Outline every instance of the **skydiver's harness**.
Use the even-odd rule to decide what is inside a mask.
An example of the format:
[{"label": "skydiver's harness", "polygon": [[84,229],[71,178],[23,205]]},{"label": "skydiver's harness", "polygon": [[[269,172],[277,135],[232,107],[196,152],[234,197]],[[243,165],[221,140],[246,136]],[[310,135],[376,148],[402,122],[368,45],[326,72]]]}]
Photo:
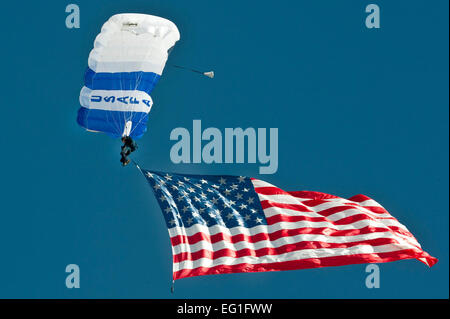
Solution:
[{"label": "skydiver's harness", "polygon": [[126,163],[127,165],[129,161],[127,157],[129,155],[133,152],[138,148],[136,143],[129,137],[127,136],[124,141],[124,145],[121,146],[121,160],[120,160],[125,167]]},{"label": "skydiver's harness", "polygon": [[[121,153],[120,153],[122,157],[121,162],[127,159],[127,156],[138,149],[138,145],[137,144],[130,136],[125,136],[123,143],[124,143],[121,147]],[[134,160],[131,159],[132,162],[139,168],[137,164]]]},{"label": "skydiver's harness", "polygon": [[129,155],[130,153],[135,151],[138,147],[136,143],[129,137],[126,137],[124,143],[125,144],[121,146],[122,153],[126,155]]}]

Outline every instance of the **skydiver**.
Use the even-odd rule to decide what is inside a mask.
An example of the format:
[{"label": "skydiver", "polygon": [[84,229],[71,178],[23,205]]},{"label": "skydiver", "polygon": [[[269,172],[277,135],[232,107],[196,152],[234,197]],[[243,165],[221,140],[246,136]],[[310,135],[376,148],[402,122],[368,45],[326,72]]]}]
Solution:
[{"label": "skydiver", "polygon": [[121,140],[125,144],[121,146],[121,157],[120,161],[122,164],[122,166],[126,166],[130,163],[130,159],[127,158],[131,153],[135,151],[138,147],[136,143],[131,137],[127,136],[123,136]]}]

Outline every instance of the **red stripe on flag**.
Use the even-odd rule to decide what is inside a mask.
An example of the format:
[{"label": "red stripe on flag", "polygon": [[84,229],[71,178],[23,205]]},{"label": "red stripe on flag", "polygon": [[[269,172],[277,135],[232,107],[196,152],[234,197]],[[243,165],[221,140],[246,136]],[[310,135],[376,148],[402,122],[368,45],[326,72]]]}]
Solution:
[{"label": "red stripe on flag", "polygon": [[203,258],[207,258],[212,260],[224,257],[240,258],[241,257],[251,256],[260,257],[269,255],[270,256],[274,256],[290,252],[311,249],[321,249],[326,248],[330,249],[339,248],[348,248],[360,245],[365,245],[378,246],[392,244],[400,244],[397,240],[390,238],[377,238],[375,239],[358,241],[346,243],[330,243],[318,241],[303,241],[285,245],[278,247],[266,247],[254,250],[255,249],[245,248],[237,251],[232,249],[226,248],[215,251],[211,251],[206,249],[202,249],[192,253],[188,252],[183,252],[173,256],[173,262],[176,263],[189,260],[194,261]]},{"label": "red stripe on flag", "polygon": [[[201,267],[193,269],[184,269],[173,273],[173,279],[178,279],[195,276],[244,272],[255,272],[274,271],[293,270],[313,268],[318,268],[332,266],[340,266],[352,264],[371,263],[377,263],[390,262],[405,259],[410,259],[415,258],[426,264],[430,267],[434,265],[438,260],[424,252],[419,252],[411,249],[382,253],[363,254],[344,256],[338,256],[319,258],[314,258],[273,263],[253,264],[223,265],[215,266],[210,268],[206,267]],[[419,260],[422,258],[426,260]]]},{"label": "red stripe on flag", "polygon": [[365,195],[359,194],[357,195],[355,195],[349,198],[349,200],[356,202],[363,202],[368,200],[372,200],[371,198]]},{"label": "red stripe on flag", "polygon": [[293,196],[295,197],[302,198],[308,198],[312,200],[319,200],[334,199],[338,199],[341,197],[320,192],[308,191],[290,191],[286,193],[288,193]]},{"label": "red stripe on flag", "polygon": [[[284,229],[276,231],[272,233],[260,233],[250,236],[243,234],[239,234],[232,236],[222,233],[218,233],[213,235],[209,235],[202,232],[199,232],[191,236],[177,235],[170,238],[172,246],[175,246],[183,243],[191,245],[203,240],[213,244],[221,241],[225,241],[234,244],[243,241],[254,243],[264,240],[269,240],[273,241],[284,237],[288,237],[305,234],[331,236],[349,236],[369,234],[381,232],[400,232],[398,228],[396,229],[392,226],[388,228],[366,226],[360,229],[338,230],[326,227],[312,228]],[[411,237],[411,235],[403,232],[402,234]]]},{"label": "red stripe on flag", "polygon": [[[345,217],[335,221],[330,220],[324,217],[316,217],[298,216],[294,216],[279,214],[266,218],[268,225],[271,225],[280,222],[299,222],[303,221],[316,222],[326,222],[330,223],[334,225],[347,225],[363,220],[376,220],[376,219],[366,214],[356,214],[351,216]],[[385,219],[389,219],[394,220],[396,219],[392,218],[382,218]]]},{"label": "red stripe on flag", "polygon": [[261,203],[262,208],[265,209],[271,207],[276,207],[281,208],[294,210],[304,212],[313,212],[309,208],[304,205],[300,204],[288,204],[275,202],[267,200],[262,200]]}]

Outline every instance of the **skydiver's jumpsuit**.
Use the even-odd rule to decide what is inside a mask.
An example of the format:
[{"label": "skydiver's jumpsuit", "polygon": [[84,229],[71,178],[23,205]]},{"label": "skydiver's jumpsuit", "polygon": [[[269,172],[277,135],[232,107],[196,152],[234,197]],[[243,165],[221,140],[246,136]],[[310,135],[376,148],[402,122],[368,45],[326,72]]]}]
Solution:
[{"label": "skydiver's jumpsuit", "polygon": [[133,141],[131,137],[127,136],[128,137],[125,137],[124,145],[121,146],[121,157],[120,162],[124,165],[128,164],[129,160],[127,158],[128,154],[129,155],[137,149],[137,145],[136,142]]}]

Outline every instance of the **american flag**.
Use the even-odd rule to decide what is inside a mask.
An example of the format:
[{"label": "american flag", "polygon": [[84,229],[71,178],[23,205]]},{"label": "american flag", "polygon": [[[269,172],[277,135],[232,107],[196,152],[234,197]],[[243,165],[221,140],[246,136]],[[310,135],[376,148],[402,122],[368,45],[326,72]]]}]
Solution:
[{"label": "american flag", "polygon": [[287,192],[262,180],[241,176],[185,175],[150,171],[141,169],[151,186],[162,210],[168,228],[173,254],[173,280],[200,275],[247,272],[278,271],[364,263],[377,263],[416,258],[431,267],[438,261],[426,253],[411,233],[375,201],[365,195],[357,195],[347,199],[319,192],[303,191]]}]

